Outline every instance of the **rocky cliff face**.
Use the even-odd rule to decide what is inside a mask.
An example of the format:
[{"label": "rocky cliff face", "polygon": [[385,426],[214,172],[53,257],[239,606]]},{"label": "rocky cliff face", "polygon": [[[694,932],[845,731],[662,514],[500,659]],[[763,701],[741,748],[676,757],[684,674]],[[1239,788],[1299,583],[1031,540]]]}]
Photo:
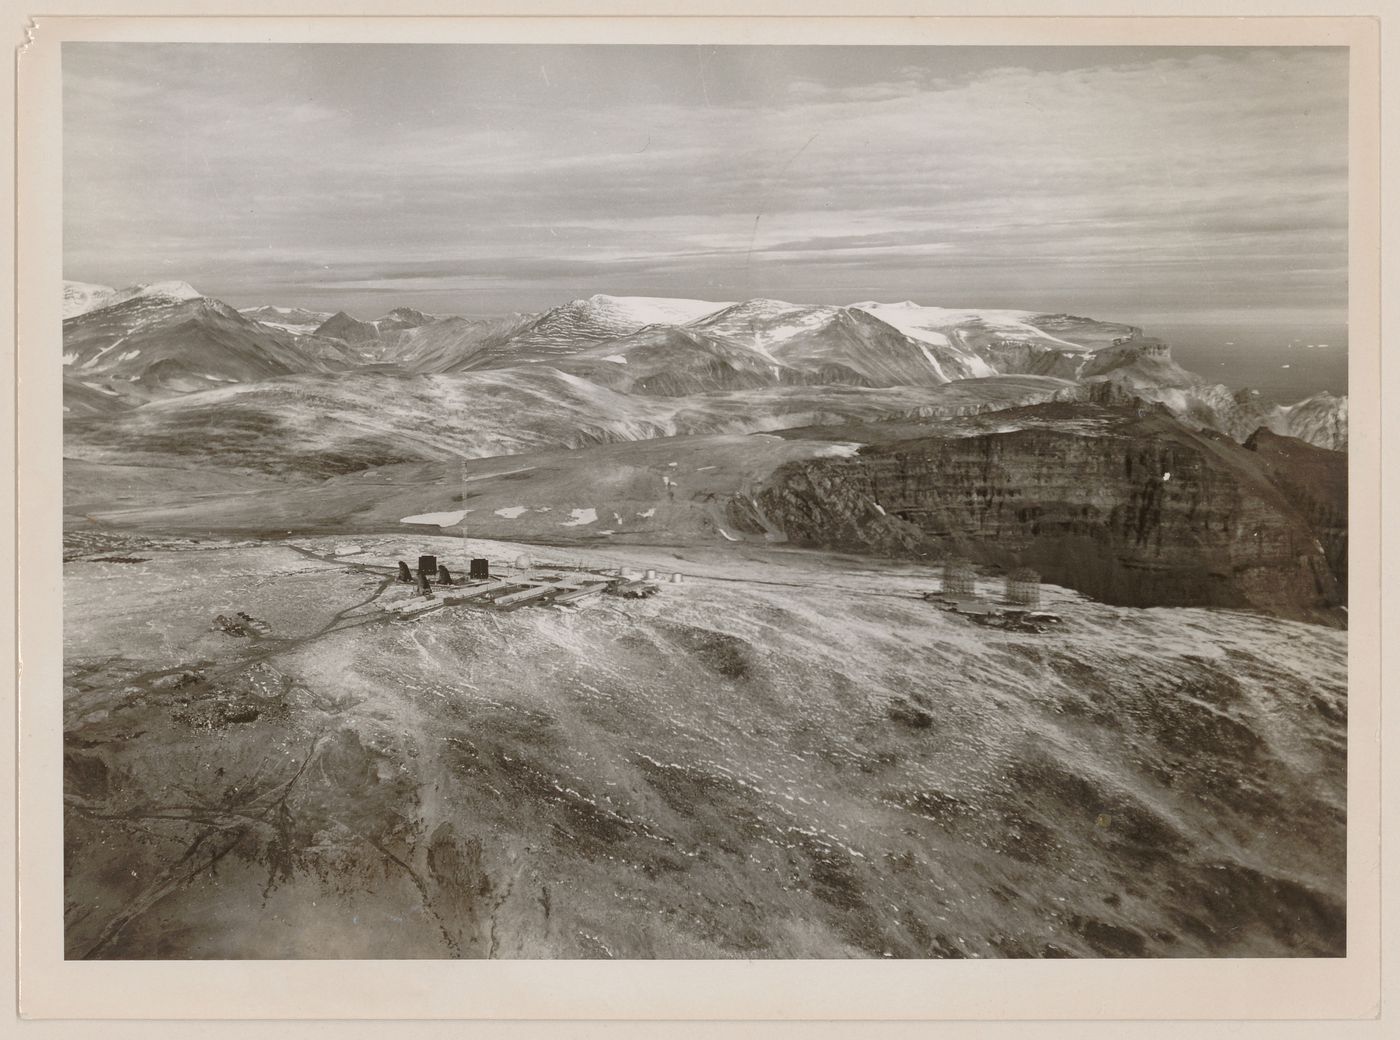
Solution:
[{"label": "rocky cliff face", "polygon": [[[731,504],[730,521],[748,530],[777,528],[793,543],[934,558],[953,551],[996,566],[1032,565],[1050,582],[1075,588],[1104,601],[1125,605],[1210,605],[1247,607],[1289,617],[1336,622],[1343,601],[1345,496],[1314,508],[1291,500],[1283,489],[1307,477],[1266,439],[1262,457],[1219,434],[1190,430],[1161,409],[1055,403],[982,416],[973,422],[931,427],[928,436],[868,446],[852,458],[807,460],[780,468],[764,488]],[[1322,538],[1335,546],[1330,560]]]},{"label": "rocky cliff face", "polygon": [[1344,452],[1325,450],[1294,437],[1282,436],[1262,427],[1246,440],[1244,447],[1254,453],[1259,462],[1267,471],[1270,479],[1308,520],[1321,544],[1331,570],[1344,590],[1346,585],[1348,550],[1348,458]]}]

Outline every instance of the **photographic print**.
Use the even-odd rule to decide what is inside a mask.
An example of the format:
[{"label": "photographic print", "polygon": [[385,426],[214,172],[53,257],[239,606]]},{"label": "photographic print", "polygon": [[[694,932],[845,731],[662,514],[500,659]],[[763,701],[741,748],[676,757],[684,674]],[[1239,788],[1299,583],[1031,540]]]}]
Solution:
[{"label": "photographic print", "polygon": [[1348,484],[1348,51],[1346,47],[68,42],[62,44],[62,588],[63,954],[70,960],[374,959],[1339,958],[1346,956]]}]

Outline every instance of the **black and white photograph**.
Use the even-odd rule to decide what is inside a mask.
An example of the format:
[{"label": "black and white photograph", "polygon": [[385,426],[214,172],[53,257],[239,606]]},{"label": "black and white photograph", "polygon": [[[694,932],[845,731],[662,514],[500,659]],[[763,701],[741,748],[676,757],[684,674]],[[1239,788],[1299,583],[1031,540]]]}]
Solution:
[{"label": "black and white photograph", "polygon": [[62,802],[62,952],[71,961],[1343,958],[1348,954],[1349,52],[1341,46],[69,41],[61,45],[62,334],[62,653]]}]

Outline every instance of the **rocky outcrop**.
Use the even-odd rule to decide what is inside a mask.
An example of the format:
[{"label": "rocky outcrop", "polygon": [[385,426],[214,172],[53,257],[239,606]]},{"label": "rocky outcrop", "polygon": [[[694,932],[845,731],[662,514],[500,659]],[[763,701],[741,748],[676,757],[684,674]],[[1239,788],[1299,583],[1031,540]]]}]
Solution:
[{"label": "rocky outcrop", "polygon": [[1042,342],[1019,338],[995,338],[979,345],[976,352],[994,371],[1003,374],[1018,374],[1041,375],[1067,379],[1077,379],[1086,361],[1091,355],[1066,349],[1058,349]]},{"label": "rocky outcrop", "polygon": [[1302,440],[1314,446],[1338,452],[1347,452],[1349,441],[1349,413],[1348,398],[1324,391],[1292,405],[1277,406],[1264,416],[1263,424],[1274,433]]},{"label": "rocky outcrop", "polygon": [[1293,437],[1281,436],[1266,428],[1261,428],[1246,440],[1244,447],[1253,453],[1268,473],[1270,479],[1308,520],[1321,544],[1331,570],[1344,589],[1346,584],[1348,551],[1348,459],[1346,453],[1323,449]]},{"label": "rocky outcrop", "polygon": [[983,351],[999,371],[1057,375],[1078,380],[1085,386],[1088,400],[1107,403],[1126,401],[1131,397],[1162,404],[1189,427],[1217,431],[1243,443],[1260,426],[1335,452],[1348,449],[1348,399],[1323,392],[1292,405],[1266,404],[1254,391],[1213,384],[1176,364],[1167,343],[1136,334],[1091,353],[1076,355],[1050,350],[1039,344],[1005,342]]},{"label": "rocky outcrop", "polygon": [[1163,404],[1188,426],[1218,431],[1242,442],[1262,426],[1281,436],[1296,438],[1322,449],[1345,452],[1348,445],[1348,405],[1346,397],[1337,397],[1325,391],[1292,405],[1266,404],[1251,390],[1232,391],[1223,385],[1201,383],[1187,386],[1139,385],[1127,391],[1138,397]]},{"label": "rocky outcrop", "polygon": [[374,324],[355,319],[341,310],[328,319],[315,330],[315,335],[339,339],[351,345],[376,340],[379,334]]},{"label": "rocky outcrop", "polygon": [[[1283,489],[1308,478],[1266,439],[1253,452],[1216,433],[1190,430],[1160,409],[1058,403],[1002,412],[996,432],[948,432],[867,447],[853,457],[809,460],[781,467],[762,490],[731,505],[731,521],[751,531],[758,512],[796,544],[920,557],[956,552],[995,566],[1033,565],[1051,583],[1073,587],[1106,602],[1125,605],[1207,605],[1247,607],[1283,616],[1337,622],[1344,597],[1344,557],[1344,501],[1339,515],[1335,495],[1313,507],[1294,501]],[[1330,557],[1322,539],[1335,546]]]}]

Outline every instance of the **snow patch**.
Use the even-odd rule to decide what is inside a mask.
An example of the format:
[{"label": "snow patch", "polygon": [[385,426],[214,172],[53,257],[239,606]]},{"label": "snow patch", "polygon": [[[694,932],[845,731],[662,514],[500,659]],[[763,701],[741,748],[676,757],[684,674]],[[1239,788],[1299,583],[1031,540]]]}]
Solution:
[{"label": "snow patch", "polygon": [[447,527],[460,523],[469,510],[464,508],[463,510],[428,513],[401,518],[400,523],[432,525]]},{"label": "snow patch", "polygon": [[655,506],[645,511],[639,512],[635,515],[639,518],[653,518],[656,512]]},{"label": "snow patch", "polygon": [[815,457],[854,457],[864,445],[856,442],[837,442],[825,446],[815,452]]},{"label": "snow patch", "polygon": [[916,340],[920,349],[924,356],[939,378],[947,382],[948,378],[944,372],[933,354],[925,343]]},{"label": "snow patch", "polygon": [[93,368],[102,357],[127,340],[128,336],[122,336],[108,346],[100,350],[81,366],[84,370]]},{"label": "snow patch", "polygon": [[574,508],[571,512],[571,519],[561,523],[560,526],[582,526],[596,522],[597,518],[596,509],[591,508],[583,509]]},{"label": "snow patch", "polygon": [[601,360],[618,364],[626,365],[628,362],[626,356],[614,354],[605,357]]},{"label": "snow patch", "polygon": [[[854,309],[862,310],[893,326],[911,338],[942,346],[950,345],[949,333],[961,326],[970,325],[985,329],[1011,333],[1020,337],[1052,343],[1080,353],[1088,348],[1059,338],[1031,324],[1030,320],[1037,316],[1037,312],[1005,309],[959,309],[917,305],[909,301],[897,304],[884,304],[874,301],[863,301],[849,305]],[[969,354],[969,361],[976,356]]]},{"label": "snow patch", "polygon": [[675,325],[689,323],[732,305],[727,303],[678,298],[636,297],[622,297],[597,294],[585,301],[599,316],[640,327],[655,324]]},{"label": "snow patch", "polygon": [[515,519],[527,511],[527,507],[523,506],[512,506],[495,510],[495,515],[503,517],[507,519]]}]

